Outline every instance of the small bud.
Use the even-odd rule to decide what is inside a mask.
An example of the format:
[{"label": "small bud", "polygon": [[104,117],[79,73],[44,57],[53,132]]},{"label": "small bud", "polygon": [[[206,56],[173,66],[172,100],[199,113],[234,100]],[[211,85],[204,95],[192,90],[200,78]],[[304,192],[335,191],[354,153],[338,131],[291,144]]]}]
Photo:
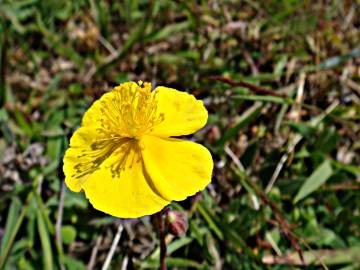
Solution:
[{"label": "small bud", "polygon": [[175,236],[183,236],[185,235],[188,228],[188,225],[187,216],[185,213],[178,211],[173,211],[171,210],[166,212],[166,222],[168,229],[169,227],[169,232]]}]

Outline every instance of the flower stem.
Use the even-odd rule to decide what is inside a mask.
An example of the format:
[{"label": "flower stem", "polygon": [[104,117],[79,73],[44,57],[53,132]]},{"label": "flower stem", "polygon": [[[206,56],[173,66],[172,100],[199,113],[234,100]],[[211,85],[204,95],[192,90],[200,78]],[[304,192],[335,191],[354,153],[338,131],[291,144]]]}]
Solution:
[{"label": "flower stem", "polygon": [[165,227],[164,220],[163,216],[164,210],[162,210],[156,214],[157,221],[158,225],[159,234],[160,246],[160,270],[167,270],[166,261],[166,251],[165,232]]}]

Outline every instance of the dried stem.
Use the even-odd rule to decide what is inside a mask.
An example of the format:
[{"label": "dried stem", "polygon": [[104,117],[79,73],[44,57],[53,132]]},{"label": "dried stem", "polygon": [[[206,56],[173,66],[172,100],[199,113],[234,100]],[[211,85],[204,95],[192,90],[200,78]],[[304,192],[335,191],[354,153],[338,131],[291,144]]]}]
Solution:
[{"label": "dried stem", "polygon": [[278,93],[275,92],[265,88],[252,84],[242,81],[235,81],[229,78],[224,77],[220,76],[211,76],[210,78],[211,80],[220,81],[224,83],[228,84],[232,86],[240,86],[248,89],[256,94],[263,95],[268,95],[272,96],[285,97],[286,95]]},{"label": "dried stem", "polygon": [[93,270],[96,263],[96,257],[100,246],[103,239],[104,238],[100,235],[96,240],[95,244],[92,250],[89,262],[86,269],[89,270]]},{"label": "dried stem", "polygon": [[[256,183],[251,180],[243,169],[243,167],[238,165],[237,158],[235,154],[228,154],[232,160],[239,170],[235,172],[239,174],[239,176],[243,178],[245,182],[249,185],[256,194],[263,202],[265,204],[269,206],[274,214],[275,220],[282,232],[289,241],[292,246],[297,252],[300,258],[303,263],[305,262],[302,249],[296,236],[292,233],[291,226],[287,221],[280,210],[275,203],[270,200],[265,192],[260,189],[256,184]],[[227,151],[231,151],[230,147]]]},{"label": "dried stem", "polygon": [[161,270],[165,270],[167,269],[166,262],[166,255],[167,249],[165,239],[165,226],[163,216],[164,210],[159,211],[161,212],[156,213],[157,222],[159,235],[160,245],[160,268]]},{"label": "dried stem", "polygon": [[116,234],[114,238],[110,249],[107,255],[105,262],[102,267],[102,270],[107,270],[109,267],[114,254],[120,240],[123,229],[124,228],[122,223],[120,222],[118,226],[118,229]]},{"label": "dried stem", "polygon": [[0,22],[0,30],[2,29],[3,33],[2,38],[0,36],[0,108],[5,105],[6,91],[6,78],[7,58],[7,45],[8,36],[7,38],[8,33],[7,28],[7,22],[5,19],[1,19]]},{"label": "dried stem", "polygon": [[[285,153],[281,158],[265,190],[266,194],[270,192],[286,162],[293,151],[298,144],[303,138],[303,136],[299,134],[298,134],[293,137],[293,138],[291,142],[290,142],[286,152]],[[339,105],[338,101],[335,101],[320,115],[311,120],[310,123],[311,126],[315,126],[317,125],[328,115]]]}]

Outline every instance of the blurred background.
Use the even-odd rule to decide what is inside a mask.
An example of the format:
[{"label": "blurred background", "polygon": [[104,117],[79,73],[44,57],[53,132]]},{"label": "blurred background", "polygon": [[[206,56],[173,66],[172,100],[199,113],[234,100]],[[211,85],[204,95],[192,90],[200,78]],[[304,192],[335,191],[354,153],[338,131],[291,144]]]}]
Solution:
[{"label": "blurred background", "polygon": [[168,269],[337,269],[348,270],[360,268],[360,33],[360,2],[356,0],[303,1],[299,0],[158,1],[32,0],[0,0],[0,269],[102,269],[117,232],[120,237],[108,269],[158,269],[159,245],[151,217],[122,221],[97,211],[87,201],[83,193],[72,193],[63,185],[62,160],[70,136],[79,126],[83,114],[92,102],[121,82],[143,80],[189,92],[203,100],[209,112],[208,125],[191,138],[211,149],[215,165],[212,183],[205,191],[180,203],[173,203],[170,208],[184,212],[188,216],[189,229],[182,238],[167,233]]}]

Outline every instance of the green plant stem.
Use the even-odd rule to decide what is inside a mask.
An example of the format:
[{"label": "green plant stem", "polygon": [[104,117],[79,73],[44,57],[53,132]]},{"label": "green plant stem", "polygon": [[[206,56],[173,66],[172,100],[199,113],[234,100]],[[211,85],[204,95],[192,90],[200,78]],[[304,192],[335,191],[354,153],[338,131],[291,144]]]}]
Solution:
[{"label": "green plant stem", "polygon": [[63,270],[65,269],[64,262],[64,253],[62,243],[61,230],[63,213],[64,209],[65,186],[65,184],[63,181],[61,188],[59,201],[58,214],[56,223],[55,228],[55,242],[56,246],[59,256],[59,260],[60,268]]}]

